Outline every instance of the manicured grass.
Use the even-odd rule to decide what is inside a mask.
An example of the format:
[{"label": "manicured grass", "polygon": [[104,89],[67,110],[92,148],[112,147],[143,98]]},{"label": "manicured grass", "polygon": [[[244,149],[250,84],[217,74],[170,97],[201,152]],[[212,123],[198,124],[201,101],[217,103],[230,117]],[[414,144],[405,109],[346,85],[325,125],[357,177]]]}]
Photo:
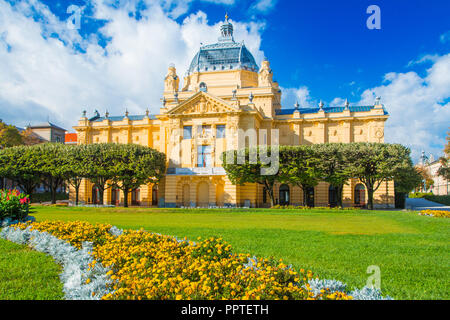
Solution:
[{"label": "manicured grass", "polygon": [[58,300],[63,298],[62,285],[59,279],[60,266],[53,261],[52,257],[32,250],[25,246],[12,243],[0,238],[0,300]]}]

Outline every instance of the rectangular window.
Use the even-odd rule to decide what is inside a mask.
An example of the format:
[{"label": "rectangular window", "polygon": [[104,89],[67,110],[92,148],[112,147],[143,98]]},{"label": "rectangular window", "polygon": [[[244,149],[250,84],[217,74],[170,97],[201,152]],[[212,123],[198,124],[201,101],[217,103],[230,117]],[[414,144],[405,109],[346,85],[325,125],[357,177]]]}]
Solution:
[{"label": "rectangular window", "polygon": [[184,126],[183,129],[183,139],[192,139],[192,126]]},{"label": "rectangular window", "polygon": [[198,157],[197,166],[200,167],[210,167],[212,166],[211,151],[211,146],[207,145],[201,145],[203,146],[198,146]]},{"label": "rectangular window", "polygon": [[216,128],[216,138],[225,138],[225,136],[226,126],[224,125],[217,125]]}]

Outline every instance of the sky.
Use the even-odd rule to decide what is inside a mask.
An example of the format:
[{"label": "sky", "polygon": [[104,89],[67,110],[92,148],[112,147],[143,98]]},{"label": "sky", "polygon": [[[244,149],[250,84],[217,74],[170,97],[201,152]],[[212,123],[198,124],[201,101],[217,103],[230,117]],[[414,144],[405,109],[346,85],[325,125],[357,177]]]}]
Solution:
[{"label": "sky", "polygon": [[[153,115],[159,112],[167,67],[173,62],[181,79],[201,44],[215,43],[226,12],[234,26],[236,41],[244,41],[258,63],[267,58],[282,89],[282,108],[291,108],[297,100],[302,108],[318,104],[321,99],[328,106],[342,105],[347,98],[351,105],[373,105],[376,95],[380,97],[390,116],[386,123],[385,142],[401,143],[411,148],[413,161],[418,162],[422,150],[435,159],[442,155],[446,134],[450,127],[450,1],[446,0],[369,0],[292,1],[282,0],[59,0],[0,0],[0,119],[20,127],[48,120],[71,131],[85,109],[90,116],[97,110],[103,115],[107,110],[112,115],[123,115],[126,109],[132,114],[143,114],[147,107]],[[367,24],[374,12],[367,9],[371,4],[379,7],[379,29],[369,29]]]}]

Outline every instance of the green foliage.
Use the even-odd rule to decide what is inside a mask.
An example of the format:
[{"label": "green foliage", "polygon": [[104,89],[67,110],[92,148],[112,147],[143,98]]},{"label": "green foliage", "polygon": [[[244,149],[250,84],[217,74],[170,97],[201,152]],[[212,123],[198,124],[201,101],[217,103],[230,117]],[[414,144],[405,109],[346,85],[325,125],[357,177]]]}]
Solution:
[{"label": "green foliage", "polygon": [[29,210],[29,197],[23,193],[22,193],[17,190],[0,190],[0,221],[5,218],[11,218],[14,220],[22,220],[28,216]]},{"label": "green foliage", "polygon": [[[49,202],[52,200],[52,194],[49,192],[45,192],[41,193],[33,193],[32,197],[34,203]],[[69,199],[69,195],[66,193],[56,193],[56,200],[67,200]]]},{"label": "green foliage", "polygon": [[352,176],[359,179],[363,183],[367,189],[368,195],[368,208],[373,210],[373,194],[384,181],[397,180],[405,181],[410,178],[413,166],[410,154],[410,149],[399,144],[371,143],[353,143],[347,148],[346,159],[351,165]]},{"label": "green foliage", "polygon": [[8,125],[4,123],[0,120],[0,149],[16,146],[23,144],[23,140],[21,135],[19,131],[16,127],[12,125]]},{"label": "green foliage", "polygon": [[109,186],[114,186],[121,189],[124,193],[124,207],[128,206],[128,193],[132,190],[139,188],[139,186],[150,183],[158,183],[165,173],[166,169],[166,158],[164,154],[150,148],[134,144],[119,145],[119,144],[108,145],[109,150],[110,166],[113,174],[110,180]]},{"label": "green foliage", "polygon": [[408,194],[409,198],[425,198],[427,196],[431,196],[434,194],[430,192],[431,193],[416,192],[412,192]]},{"label": "green foliage", "polygon": [[448,206],[450,206],[450,195],[436,195],[432,194],[430,195],[428,194],[424,196],[425,199],[431,201],[435,202]]},{"label": "green foliage", "polygon": [[[225,151],[222,155],[222,165],[226,172],[228,177],[233,184],[238,185],[243,185],[247,183],[257,183],[263,185],[266,189],[270,197],[271,205],[274,205],[273,185],[279,180],[278,166],[272,168],[271,163],[267,163],[264,158],[270,158],[277,163],[279,162],[279,158],[277,155],[278,148],[273,150],[269,147],[255,147],[238,150]],[[272,158],[272,152],[274,153]]]},{"label": "green foliage", "polygon": [[24,146],[14,146],[16,147],[7,148],[0,150],[0,177],[6,177],[16,182],[22,190],[29,195],[31,195],[36,187],[36,186],[40,184],[42,179],[41,173],[41,169],[39,166],[40,154],[36,148]]}]

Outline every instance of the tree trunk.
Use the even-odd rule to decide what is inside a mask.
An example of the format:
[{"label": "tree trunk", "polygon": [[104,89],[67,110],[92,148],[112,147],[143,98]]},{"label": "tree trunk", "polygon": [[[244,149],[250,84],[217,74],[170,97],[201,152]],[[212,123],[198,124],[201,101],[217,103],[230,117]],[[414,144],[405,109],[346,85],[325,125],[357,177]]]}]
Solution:
[{"label": "tree trunk", "polygon": [[75,200],[75,205],[78,206],[79,200],[79,190],[80,186],[78,185],[79,186],[75,186],[76,199]]},{"label": "tree trunk", "polygon": [[367,189],[368,195],[368,208],[369,210],[373,210],[373,195],[374,191],[373,190],[373,186],[369,186]]},{"label": "tree trunk", "polygon": [[128,196],[129,190],[128,188],[124,188],[123,190],[124,196],[124,207],[128,207]]},{"label": "tree trunk", "polygon": [[337,187],[337,203],[338,207],[343,208],[343,202],[342,198],[343,194],[343,187],[345,186],[341,185]]},{"label": "tree trunk", "polygon": [[51,195],[51,202],[52,204],[56,204],[56,190],[58,186],[58,180],[53,178],[50,178],[49,180]]}]

